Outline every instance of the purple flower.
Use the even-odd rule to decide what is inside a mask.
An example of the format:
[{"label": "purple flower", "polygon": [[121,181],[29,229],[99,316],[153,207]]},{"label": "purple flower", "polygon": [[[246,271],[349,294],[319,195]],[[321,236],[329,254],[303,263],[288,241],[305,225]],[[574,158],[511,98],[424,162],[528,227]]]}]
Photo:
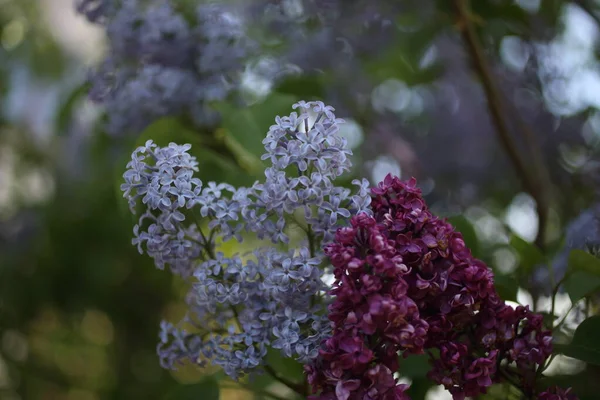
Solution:
[{"label": "purple flower", "polygon": [[475,360],[469,365],[464,373],[465,383],[466,388],[465,393],[468,396],[475,396],[481,393],[485,393],[486,388],[492,385],[492,377],[496,371],[496,359],[498,354],[498,350],[493,350],[488,356],[479,358]]},{"label": "purple flower", "polygon": [[[333,324],[332,337],[323,342],[319,357],[307,371],[313,390],[322,392],[319,398],[370,399],[384,399],[398,383],[388,371],[396,371],[398,367],[397,355],[418,354],[430,349],[439,349],[439,357],[431,360],[433,368],[429,375],[436,383],[444,385],[457,400],[485,393],[488,387],[503,380],[497,369],[501,361],[516,362],[525,390],[533,391],[536,367],[544,364],[551,353],[551,335],[542,328],[542,317],[523,307],[512,308],[501,301],[493,285],[493,274],[484,263],[473,258],[462,237],[449,223],[432,215],[423,199],[414,179],[404,182],[389,174],[372,192],[370,205],[372,216],[360,213],[351,218],[350,225],[338,230],[334,242],[326,247],[325,251],[333,266],[336,280],[330,293],[334,298],[327,315]],[[378,387],[374,389],[368,373],[376,370],[380,378]],[[364,362],[368,358],[369,364],[366,375]]]},{"label": "purple flower", "polygon": [[332,263],[336,280],[330,293],[336,297],[329,309],[329,319],[334,323],[333,336],[323,344],[318,362],[306,370],[314,390],[322,390],[318,399],[334,398],[355,399],[404,399],[406,386],[398,384],[392,373],[398,368],[397,353],[403,351],[410,353],[422,353],[428,326],[420,317],[417,304],[407,296],[408,286],[403,276],[409,271],[393,244],[385,235],[374,219],[365,214],[359,214],[351,218],[351,227],[339,229],[334,242],[325,249]]}]

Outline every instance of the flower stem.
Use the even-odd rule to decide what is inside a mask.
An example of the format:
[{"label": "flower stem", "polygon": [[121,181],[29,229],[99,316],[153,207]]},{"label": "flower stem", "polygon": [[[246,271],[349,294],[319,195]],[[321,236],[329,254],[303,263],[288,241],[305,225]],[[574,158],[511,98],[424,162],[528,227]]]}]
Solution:
[{"label": "flower stem", "polygon": [[315,244],[315,240],[311,225],[309,223],[308,226],[307,231],[307,235],[309,246],[310,256],[314,258],[316,253]]},{"label": "flower stem", "polygon": [[266,364],[264,367],[266,372],[270,375],[276,380],[288,387],[301,396],[306,397],[307,393],[306,389],[304,385],[298,384],[280,376],[270,365]]}]

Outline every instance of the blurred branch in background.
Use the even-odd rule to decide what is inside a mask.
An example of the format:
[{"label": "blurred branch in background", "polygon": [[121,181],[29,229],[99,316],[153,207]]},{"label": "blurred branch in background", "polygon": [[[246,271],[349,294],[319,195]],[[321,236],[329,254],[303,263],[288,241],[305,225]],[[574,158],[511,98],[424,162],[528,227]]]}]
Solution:
[{"label": "blurred branch in background", "polygon": [[[487,97],[487,101],[492,119],[494,121],[499,139],[503,146],[527,192],[533,197],[536,203],[539,221],[538,233],[535,241],[539,248],[544,248],[549,211],[549,196],[551,192],[549,186],[548,174],[543,159],[540,155],[539,145],[532,143],[535,138],[529,138],[533,136],[521,123],[522,133],[527,139],[528,149],[532,154],[531,163],[526,162],[518,146],[512,137],[508,121],[509,116],[504,105],[504,98],[497,85],[474,27],[473,18],[469,5],[470,0],[455,0],[455,5],[458,17],[458,24],[466,47],[470,54],[473,66],[479,76]],[[517,115],[511,117],[521,118]]]}]

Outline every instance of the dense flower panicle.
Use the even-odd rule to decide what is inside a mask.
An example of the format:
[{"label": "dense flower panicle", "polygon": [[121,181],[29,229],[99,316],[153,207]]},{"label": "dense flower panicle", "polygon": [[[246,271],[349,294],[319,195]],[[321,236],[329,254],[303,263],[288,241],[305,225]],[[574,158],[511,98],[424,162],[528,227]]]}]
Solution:
[{"label": "dense flower panicle", "polygon": [[[202,360],[209,360],[212,364],[221,366],[227,374],[235,378],[242,374],[248,373],[261,364],[269,346],[282,352],[283,356],[296,358],[305,362],[316,356],[316,348],[328,331],[322,328],[322,317],[315,313],[316,306],[311,305],[311,296],[323,288],[318,267],[319,259],[308,256],[308,249],[302,248],[298,255],[281,253],[273,249],[255,251],[254,258],[244,263],[239,257],[226,258],[219,252],[216,257],[199,265],[195,272],[196,280],[190,300],[195,315],[190,315],[189,322],[206,335],[189,335],[165,323],[159,349],[162,366],[171,367],[185,358],[202,364]],[[230,321],[236,319],[237,326]],[[237,305],[239,311],[233,312]]]},{"label": "dense flower panicle", "polygon": [[147,141],[145,145],[136,149],[132,155],[132,160],[127,164],[128,170],[124,175],[125,183],[120,186],[128,200],[131,209],[134,213],[139,199],[147,209],[141,215],[139,223],[135,225],[133,244],[137,246],[141,254],[145,250],[155,261],[156,266],[162,269],[168,263],[174,272],[188,277],[191,272],[191,261],[200,255],[200,237],[195,227],[184,227],[185,216],[183,212],[202,185],[201,180],[192,177],[197,168],[197,161],[187,153],[191,145],[180,146],[172,143],[167,147],[161,149],[151,141]]},{"label": "dense flower panicle", "polygon": [[[372,217],[361,213],[352,217],[350,226],[339,229],[333,242],[325,249],[334,268],[335,282],[331,293],[335,298],[328,311],[333,327],[332,337],[324,342],[319,358],[306,369],[313,389],[321,394],[315,398],[374,399],[396,398],[389,392],[396,384],[392,374],[398,369],[397,356],[422,353],[426,349],[438,349],[439,357],[431,360],[433,367],[429,377],[449,390],[455,399],[479,395],[500,379],[497,369],[503,359],[517,364],[526,390],[535,390],[528,385],[538,366],[543,365],[551,352],[551,332],[542,330],[542,316],[531,313],[526,307],[512,308],[500,300],[493,285],[493,275],[484,263],[473,258],[462,237],[449,223],[432,215],[424,201],[414,179],[404,182],[389,174],[372,192]],[[376,366],[386,372],[390,386],[381,387],[367,378],[369,370]],[[338,387],[345,388],[340,397]]]},{"label": "dense flower panicle", "polygon": [[[347,148],[345,138],[338,134],[340,124],[344,122],[333,114],[333,108],[320,102],[306,102],[302,101],[292,106],[300,112],[294,112],[287,117],[278,117],[263,141],[266,153],[262,156],[262,160],[269,160],[273,165],[265,170],[265,174],[268,178],[266,182],[254,185],[254,190],[260,193],[259,198],[260,204],[267,211],[282,215],[298,208],[302,208],[306,218],[306,222],[310,224],[315,234],[322,236],[325,241],[331,241],[338,226],[338,218],[348,218],[352,213],[367,210],[371,198],[365,188],[369,183],[365,180],[352,182],[359,187],[359,192],[352,197],[350,190],[332,185],[335,179],[350,169],[351,163],[348,157],[353,153]],[[288,177],[284,171],[291,167],[298,171],[299,176]]]},{"label": "dense flower panicle", "polygon": [[222,100],[236,89],[244,65],[243,60],[250,54],[254,45],[243,32],[245,28],[241,16],[233,12],[231,7],[215,4],[199,4],[196,9],[196,18],[186,20],[177,3],[170,0],[159,1],[123,0],[118,2],[111,0],[76,0],[76,9],[92,22],[101,24],[105,27],[109,44],[109,50],[106,58],[91,76],[91,99],[105,105],[109,121],[107,129],[110,133],[138,132],[160,117],[185,115],[199,125],[213,124],[218,114],[208,106],[208,102]]},{"label": "dense flower panicle", "polygon": [[[346,217],[369,206],[368,181],[355,181],[356,192],[335,185],[335,179],[350,168],[349,151],[337,130],[341,120],[336,118],[332,108],[320,102],[301,102],[293,106],[299,111],[278,119],[265,140],[266,159],[273,163],[265,172],[265,180],[248,188],[235,188],[227,183],[203,182],[193,176],[199,164],[189,152],[191,146],[172,144],[162,148],[150,141],[134,151],[121,187],[132,211],[142,208],[139,223],[135,226],[133,244],[153,258],[158,268],[170,267],[173,272],[193,281],[193,287],[187,297],[189,312],[183,322],[193,328],[186,331],[164,322],[158,351],[163,367],[173,367],[184,359],[200,364],[207,362],[220,366],[229,375],[235,378],[260,366],[269,347],[306,364],[317,357],[320,344],[329,334],[330,328],[324,312],[324,301],[319,300],[327,290],[323,282],[322,245],[327,242]],[[214,249],[217,235],[223,240],[236,239],[241,241],[243,232],[254,232],[257,236],[281,245],[289,242],[286,230],[291,218],[301,218],[311,236],[308,245],[286,251],[264,247],[244,256],[226,257]]]}]

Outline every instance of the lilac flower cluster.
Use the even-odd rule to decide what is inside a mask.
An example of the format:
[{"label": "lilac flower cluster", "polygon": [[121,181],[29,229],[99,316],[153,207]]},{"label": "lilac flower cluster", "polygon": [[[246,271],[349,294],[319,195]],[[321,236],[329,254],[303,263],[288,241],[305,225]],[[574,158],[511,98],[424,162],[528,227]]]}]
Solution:
[{"label": "lilac flower cluster", "polygon": [[[323,254],[320,248],[332,238],[341,221],[360,211],[367,211],[370,201],[367,181],[356,181],[357,193],[335,185],[334,180],[351,167],[345,140],[337,133],[342,120],[335,117],[332,108],[320,102],[302,102],[292,106],[299,111],[284,117],[277,117],[264,142],[266,152],[263,158],[272,164],[266,169],[264,182],[257,182],[250,188],[235,188],[228,184],[211,182],[205,184],[193,176],[199,164],[188,152],[191,146],[171,144],[161,148],[150,141],[135,150],[125,172],[122,188],[133,212],[141,205],[143,209],[139,223],[135,226],[133,244],[154,259],[158,268],[170,267],[173,272],[191,280],[193,286],[187,297],[189,312],[181,325],[188,325],[189,330],[164,322],[158,352],[163,366],[170,367],[186,359],[199,364],[209,362],[222,367],[227,374],[235,378],[263,364],[268,348],[279,350],[284,356],[308,363],[318,355],[318,347],[330,330],[324,311]],[[241,240],[245,231],[279,246],[256,249],[253,253],[228,257],[216,250],[216,238]],[[289,242],[287,229],[295,224],[306,232],[307,241],[299,249],[280,250]]]},{"label": "lilac flower cluster", "polygon": [[333,336],[326,341],[316,364],[306,368],[312,387],[323,389],[319,399],[408,399],[404,392],[407,385],[398,385],[393,375],[398,368],[398,351],[402,348],[417,350],[422,349],[427,331],[427,325],[420,317],[416,304],[407,296],[408,284],[402,277],[410,271],[401,258],[393,255],[394,249],[379,230],[374,219],[365,214],[359,214],[351,219],[352,225],[339,230],[336,236],[336,242],[328,247],[326,251],[334,267],[335,283],[331,294],[335,296],[335,302],[329,307],[329,317],[334,326]]},{"label": "lilac flower cluster", "polygon": [[[361,213],[351,218],[351,226],[342,228],[337,232],[335,242],[325,248],[333,266],[336,280],[331,293],[335,298],[329,309],[329,317],[333,325],[333,335],[324,342],[318,360],[305,368],[318,399],[406,399],[405,386],[399,385],[393,375],[398,368],[398,354],[406,356],[427,351],[431,356],[432,370],[429,377],[449,390],[455,400],[484,393],[488,387],[509,375],[528,393],[533,394],[537,368],[544,365],[552,350],[550,332],[543,330],[541,315],[533,314],[525,307],[512,308],[500,300],[493,284],[493,275],[484,263],[472,257],[461,236],[450,224],[432,215],[424,201],[414,179],[404,182],[389,174],[372,192],[372,217]],[[499,370],[514,363],[518,368]],[[439,356],[433,357],[433,349],[438,350]]]},{"label": "lilac flower cluster", "polygon": [[253,45],[244,33],[244,19],[230,7],[214,4],[199,4],[192,19],[182,13],[182,4],[168,0],[155,1],[129,0],[77,0],[76,8],[92,22],[105,26],[109,45],[108,55],[91,77],[92,86],[90,97],[106,107],[108,119],[107,130],[111,133],[138,132],[160,117],[184,115],[199,125],[211,124],[217,116],[208,103],[225,99],[237,85],[237,78],[243,67],[243,59],[251,52]]}]

